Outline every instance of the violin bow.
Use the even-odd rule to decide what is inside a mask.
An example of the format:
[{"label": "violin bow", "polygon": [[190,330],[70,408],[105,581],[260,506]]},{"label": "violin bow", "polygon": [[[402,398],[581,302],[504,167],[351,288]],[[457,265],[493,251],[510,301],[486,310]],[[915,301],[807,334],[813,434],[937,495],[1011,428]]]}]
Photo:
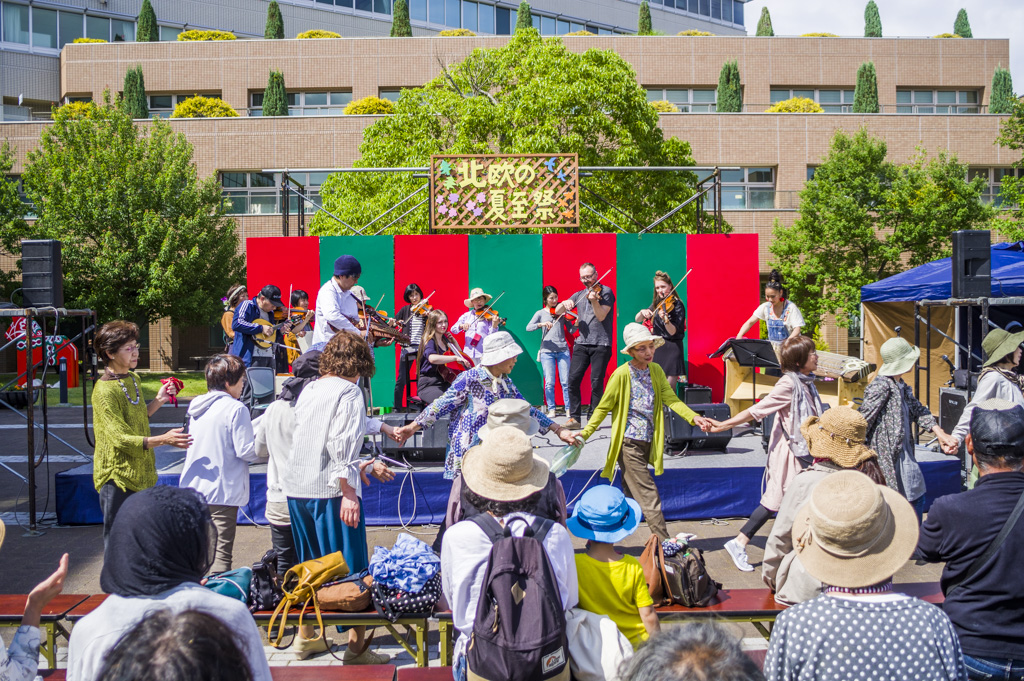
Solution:
[{"label": "violin bow", "polygon": [[498,296],[489,301],[487,305],[479,311],[474,311],[477,317],[479,318],[486,314],[488,310],[492,309],[494,304],[499,299],[505,294],[504,289]]},{"label": "violin bow", "polygon": [[683,277],[677,282],[673,288],[654,308],[652,312],[656,314],[670,297],[674,294],[678,286],[682,284],[692,271],[692,268],[690,268]]},{"label": "violin bow", "polygon": [[436,292],[435,289],[432,293],[425,298],[421,299],[417,304],[413,305],[411,309],[414,313],[418,309],[423,309],[423,307]]},{"label": "violin bow", "polygon": [[[584,297],[606,277],[610,274],[613,268],[609,268],[593,285],[586,287]],[[566,315],[571,308],[569,308],[552,320],[552,325]],[[574,301],[573,308],[578,307],[580,301]]]}]

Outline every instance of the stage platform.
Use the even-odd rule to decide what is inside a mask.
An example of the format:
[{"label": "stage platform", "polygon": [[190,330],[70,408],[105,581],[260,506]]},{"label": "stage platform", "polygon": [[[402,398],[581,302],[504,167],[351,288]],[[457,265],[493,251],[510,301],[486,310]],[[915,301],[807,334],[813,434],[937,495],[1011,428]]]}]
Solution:
[{"label": "stage platform", "polygon": [[[655,478],[662,497],[666,520],[688,520],[747,516],[757,507],[766,459],[759,435],[747,434],[733,438],[725,452],[714,450],[690,450],[684,455],[666,455],[664,474]],[[443,478],[443,462],[413,462],[413,472],[396,469],[396,480],[385,484],[375,481],[362,491],[367,525],[382,526],[436,524],[442,520],[451,482]],[[58,522],[65,525],[98,524],[102,522],[97,493],[93,487],[91,463],[56,474],[56,500]],[[610,426],[604,426],[588,442],[576,465],[561,478],[568,501],[572,502],[587,488],[605,481],[599,476],[607,454]],[[959,460],[918,447],[918,457],[926,479],[928,505],[937,497],[959,492],[961,483]],[[239,524],[265,524],[266,465],[252,465],[250,504],[239,511]],[[162,446],[157,452],[159,484],[177,485],[184,458],[184,451]],[[553,436],[536,435],[533,440],[538,452],[550,461],[563,444]]]}]

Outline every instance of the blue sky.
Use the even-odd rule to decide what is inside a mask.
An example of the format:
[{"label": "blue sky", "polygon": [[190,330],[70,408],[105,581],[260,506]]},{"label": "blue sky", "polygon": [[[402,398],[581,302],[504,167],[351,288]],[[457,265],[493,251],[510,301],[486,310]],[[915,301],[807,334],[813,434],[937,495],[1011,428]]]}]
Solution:
[{"label": "blue sky", "polygon": [[[1024,0],[984,0],[978,3],[966,0],[875,0],[880,12],[884,36],[923,37],[951,31],[959,9],[966,6],[974,38],[1010,38],[1010,67],[1016,94],[1024,92],[1024,13]],[[798,35],[810,32],[830,32],[845,36],[863,35],[865,0],[753,0],[745,6],[745,24],[750,35],[754,35],[762,7],[768,6],[776,35]]]}]

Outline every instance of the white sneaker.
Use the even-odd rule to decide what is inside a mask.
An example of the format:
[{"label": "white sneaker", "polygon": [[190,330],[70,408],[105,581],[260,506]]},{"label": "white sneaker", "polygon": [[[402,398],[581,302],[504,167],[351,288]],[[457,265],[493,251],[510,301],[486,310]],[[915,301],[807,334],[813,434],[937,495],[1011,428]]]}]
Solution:
[{"label": "white sneaker", "polygon": [[751,572],[755,569],[749,564],[745,549],[739,545],[738,541],[734,538],[726,543],[724,547],[727,551],[732,559],[737,569],[744,572]]},{"label": "white sneaker", "polygon": [[554,409],[550,409],[546,412],[546,416],[552,419],[556,417],[556,410]]}]

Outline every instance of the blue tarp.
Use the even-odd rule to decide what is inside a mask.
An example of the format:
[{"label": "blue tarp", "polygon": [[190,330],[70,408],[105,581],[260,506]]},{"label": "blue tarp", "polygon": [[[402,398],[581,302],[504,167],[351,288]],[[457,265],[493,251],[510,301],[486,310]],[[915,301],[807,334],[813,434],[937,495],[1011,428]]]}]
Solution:
[{"label": "blue tarp", "polygon": [[[950,258],[944,258],[862,287],[861,292],[861,302],[890,302],[946,299],[951,297],[952,264]],[[1024,296],[1024,241],[1019,242],[995,244],[991,246],[992,297]]]}]

